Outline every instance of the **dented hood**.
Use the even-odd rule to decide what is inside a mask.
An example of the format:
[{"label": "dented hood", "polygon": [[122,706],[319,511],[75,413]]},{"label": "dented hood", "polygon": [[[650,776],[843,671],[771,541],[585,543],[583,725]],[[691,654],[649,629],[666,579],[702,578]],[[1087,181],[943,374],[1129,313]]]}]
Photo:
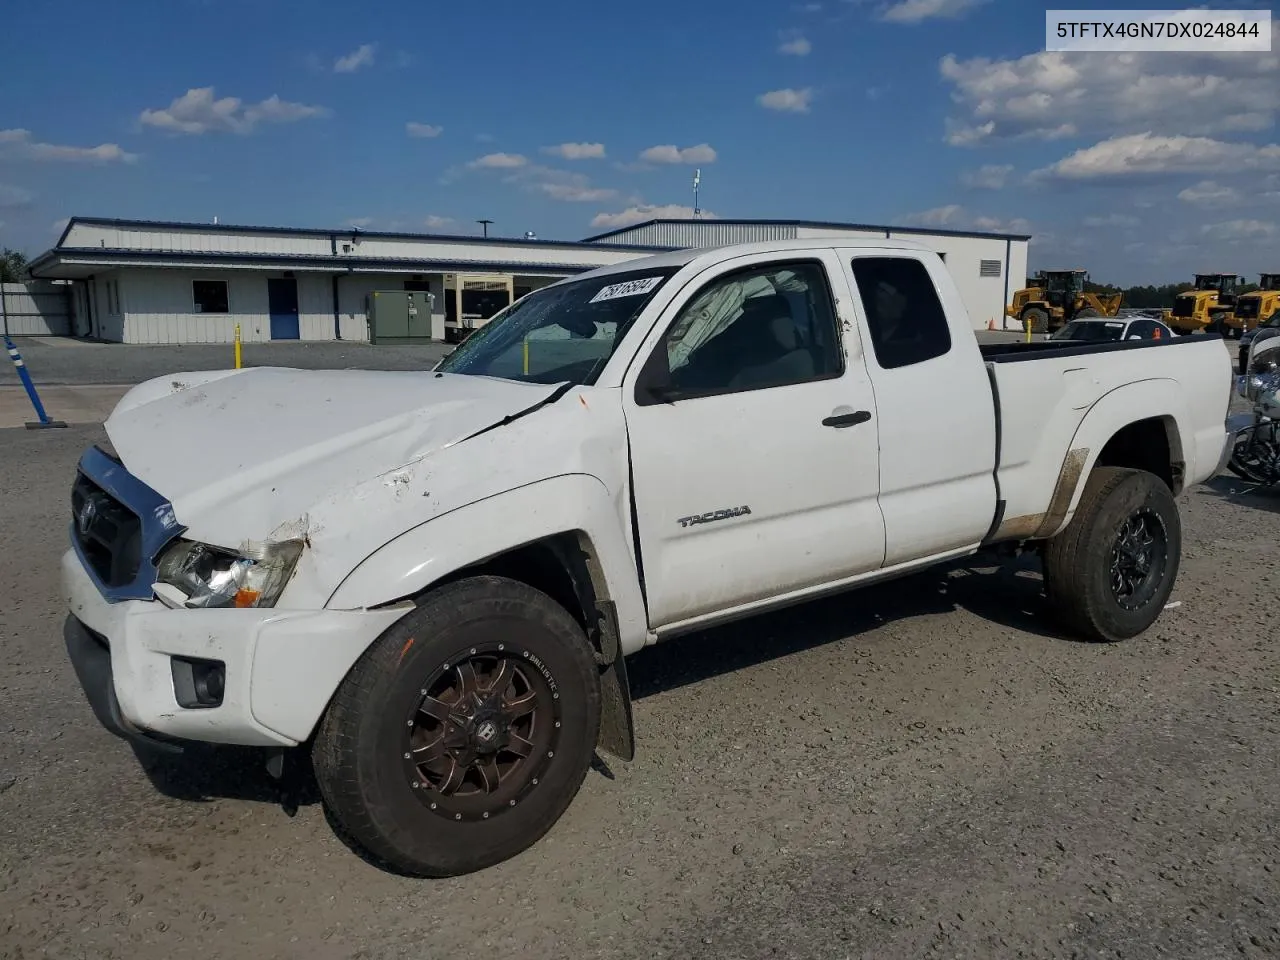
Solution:
[{"label": "dented hood", "polygon": [[231,547],[246,539],[267,539],[282,525],[293,524],[318,500],[388,473],[544,403],[558,386],[427,372],[315,371],[274,368],[177,374],[143,383],[126,394],[103,426],[126,469],[172,502],[176,516],[193,538]]}]

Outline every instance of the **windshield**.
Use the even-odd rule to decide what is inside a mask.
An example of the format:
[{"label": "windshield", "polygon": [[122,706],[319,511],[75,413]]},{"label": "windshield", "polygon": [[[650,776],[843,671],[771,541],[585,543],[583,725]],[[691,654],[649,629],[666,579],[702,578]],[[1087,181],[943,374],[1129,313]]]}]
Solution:
[{"label": "windshield", "polygon": [[1120,340],[1124,330],[1124,322],[1071,322],[1052,335],[1050,339],[1057,340],[1114,341]]},{"label": "windshield", "polygon": [[559,284],[534,291],[495,315],[435,368],[439,372],[495,377],[527,382],[593,384],[630,325],[677,268],[669,267],[618,273]]}]

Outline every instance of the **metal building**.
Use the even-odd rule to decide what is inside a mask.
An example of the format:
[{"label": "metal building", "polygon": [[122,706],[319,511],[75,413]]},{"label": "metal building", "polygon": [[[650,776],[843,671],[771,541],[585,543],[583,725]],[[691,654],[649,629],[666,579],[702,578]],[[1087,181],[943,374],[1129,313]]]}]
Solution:
[{"label": "metal building", "polygon": [[374,291],[424,291],[432,296],[431,334],[445,340],[448,328],[487,318],[514,298],[556,279],[655,252],[641,246],[411,234],[76,218],[71,220],[55,247],[33,260],[28,268],[35,279],[72,281],[73,334],[115,341],[147,344],[231,342],[239,324],[242,340],[369,340],[368,305]]},{"label": "metal building", "polygon": [[975,327],[1004,326],[1004,306],[1026,276],[1028,236],[807,221],[653,220],[574,242],[420,234],[73,218],[54,247],[29,264],[33,279],[69,281],[73,334],[129,343],[192,343],[231,342],[238,324],[243,340],[368,340],[371,295],[380,291],[418,291],[430,294],[432,338],[448,340],[450,332],[483,320],[528,291],[569,275],[666,250],[775,239],[905,237],[922,241],[939,252],[954,277]]},{"label": "metal building", "polygon": [[587,242],[608,245],[614,244],[672,248],[719,246],[733,243],[788,239],[897,238],[917,240],[937,251],[950,270],[975,328],[984,329],[993,321],[998,328],[1006,327],[1004,309],[1014,291],[1022,286],[1027,276],[1029,235],[809,221],[745,220],[683,220],[657,219],[590,237]]}]

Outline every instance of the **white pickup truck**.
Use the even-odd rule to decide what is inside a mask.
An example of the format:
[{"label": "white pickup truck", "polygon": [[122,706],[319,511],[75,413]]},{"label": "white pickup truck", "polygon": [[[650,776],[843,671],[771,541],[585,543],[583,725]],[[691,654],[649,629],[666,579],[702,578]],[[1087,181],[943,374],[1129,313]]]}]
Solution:
[{"label": "white pickup truck", "polygon": [[322,797],[349,835],[388,867],[421,877],[459,874],[504,861],[544,836],[574,799],[597,746],[626,760],[635,753],[625,656],[703,626],[911,572],[997,544],[1028,544],[1042,553],[1049,607],[1071,634],[1111,642],[1142,634],[1161,613],[1178,573],[1181,539],[1175,494],[1214,475],[1225,458],[1233,363],[1217,337],[1126,342],[979,345],[950,273],[938,255],[910,241],[778,241],[666,254],[590,272],[531,293],[502,312],[429,372],[374,372],[265,368],[177,374],[134,387],[104,424],[110,442],[83,453],[72,492],[71,545],[63,560],[69,654],[95,714],[115,734],[177,750],[188,740],[310,750]]}]

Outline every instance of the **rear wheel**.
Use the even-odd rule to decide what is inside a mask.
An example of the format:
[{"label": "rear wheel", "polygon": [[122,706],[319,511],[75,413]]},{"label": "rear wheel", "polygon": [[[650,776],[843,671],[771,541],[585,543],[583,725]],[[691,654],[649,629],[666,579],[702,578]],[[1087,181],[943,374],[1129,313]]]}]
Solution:
[{"label": "rear wheel", "polygon": [[1020,317],[1024,331],[1029,327],[1032,333],[1048,333],[1049,316],[1047,312],[1040,308],[1031,307],[1024,309]]},{"label": "rear wheel", "polygon": [[1181,529],[1176,503],[1168,487],[1152,473],[1132,469],[1096,468],[1089,477],[1078,508],[1067,528],[1046,544],[1044,570],[1049,603],[1063,625],[1086,640],[1112,642],[1131,638],[1145,632],[1161,614],[1175,583],[1180,563]]},{"label": "rear wheel", "polygon": [[358,845],[392,868],[411,875],[442,877],[477,871],[514,856],[540,839],[567,809],[584,780],[596,742],[600,712],[599,687],[593,653],[580,625],[550,597],[526,585],[506,578],[483,576],[450,583],[429,595],[370,648],[342,683],[320,726],[312,752],[320,790],[332,814]]}]

